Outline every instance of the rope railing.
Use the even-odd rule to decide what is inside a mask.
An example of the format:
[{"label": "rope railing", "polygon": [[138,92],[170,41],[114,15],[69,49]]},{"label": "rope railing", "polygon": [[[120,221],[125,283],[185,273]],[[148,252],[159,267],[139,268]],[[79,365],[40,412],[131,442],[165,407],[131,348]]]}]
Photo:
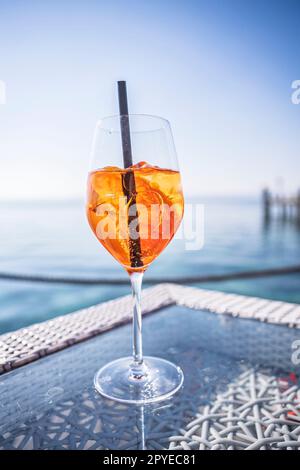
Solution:
[{"label": "rope railing", "polygon": [[[293,266],[289,266],[257,270],[239,271],[230,273],[192,276],[162,277],[147,277],[146,275],[144,282],[147,284],[166,283],[187,284],[194,284],[210,282],[218,282],[232,280],[247,279],[290,274],[300,273],[300,265],[295,265]],[[80,285],[127,285],[129,281],[125,278],[116,278],[112,279],[106,278],[81,278],[65,276],[44,275],[34,274],[27,274],[0,272],[0,280],[9,281],[19,281],[45,283],[69,284]]]}]

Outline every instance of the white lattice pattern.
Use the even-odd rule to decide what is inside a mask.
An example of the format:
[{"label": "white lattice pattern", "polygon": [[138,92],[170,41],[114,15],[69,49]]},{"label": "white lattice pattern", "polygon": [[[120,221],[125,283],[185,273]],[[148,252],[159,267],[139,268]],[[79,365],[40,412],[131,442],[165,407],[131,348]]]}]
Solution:
[{"label": "white lattice pattern", "polygon": [[262,374],[253,370],[248,370],[230,385],[225,393],[220,394],[211,406],[204,406],[194,420],[190,422],[182,432],[183,435],[171,436],[169,449],[197,450],[248,450],[271,449],[285,449],[289,450],[300,449],[300,390],[296,385],[286,387],[275,377]]}]

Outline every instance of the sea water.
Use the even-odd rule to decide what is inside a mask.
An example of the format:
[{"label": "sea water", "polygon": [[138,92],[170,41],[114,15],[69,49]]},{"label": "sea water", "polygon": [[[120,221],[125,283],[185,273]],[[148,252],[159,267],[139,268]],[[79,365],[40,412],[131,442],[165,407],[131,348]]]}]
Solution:
[{"label": "sea water", "polygon": [[[294,219],[283,220],[278,216],[268,223],[265,222],[259,200],[252,198],[199,198],[192,203],[204,204],[204,246],[195,250],[187,250],[186,240],[175,239],[146,272],[145,277],[168,278],[172,277],[197,276],[280,267],[300,264],[300,228]],[[1,223],[0,238],[0,273],[7,273],[53,275],[85,278],[126,279],[127,275],[116,261],[109,255],[92,234],[85,217],[84,204],[79,201],[58,201],[54,202],[9,202],[0,204]],[[112,298],[129,293],[129,286],[110,285],[100,286],[54,284],[0,280],[0,333],[54,317]],[[251,279],[234,280],[201,284],[201,287],[300,303],[300,274]]]}]

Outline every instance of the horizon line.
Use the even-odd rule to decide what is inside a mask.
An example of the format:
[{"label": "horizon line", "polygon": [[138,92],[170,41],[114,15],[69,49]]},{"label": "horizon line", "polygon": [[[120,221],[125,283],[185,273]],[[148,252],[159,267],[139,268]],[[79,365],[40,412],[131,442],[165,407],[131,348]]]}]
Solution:
[{"label": "horizon line", "polygon": [[[85,198],[79,196],[73,197],[63,197],[57,198],[53,197],[45,198],[0,198],[0,205],[7,203],[26,203],[24,204],[33,203],[66,203],[85,202]],[[234,193],[230,194],[222,193],[201,193],[203,194],[189,195],[184,196],[186,201],[204,198],[215,198],[222,199],[220,198],[229,199],[259,199],[261,193]]]}]

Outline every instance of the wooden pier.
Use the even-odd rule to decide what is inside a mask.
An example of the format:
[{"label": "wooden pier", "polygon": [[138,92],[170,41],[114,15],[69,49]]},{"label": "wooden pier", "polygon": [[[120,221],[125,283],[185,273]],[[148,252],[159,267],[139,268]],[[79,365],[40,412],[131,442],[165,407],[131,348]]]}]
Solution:
[{"label": "wooden pier", "polygon": [[277,194],[273,194],[268,188],[264,188],[262,192],[262,200],[264,215],[265,220],[269,220],[275,216],[279,218],[283,221],[288,219],[293,220],[300,222],[300,188],[295,196],[286,196]]}]

